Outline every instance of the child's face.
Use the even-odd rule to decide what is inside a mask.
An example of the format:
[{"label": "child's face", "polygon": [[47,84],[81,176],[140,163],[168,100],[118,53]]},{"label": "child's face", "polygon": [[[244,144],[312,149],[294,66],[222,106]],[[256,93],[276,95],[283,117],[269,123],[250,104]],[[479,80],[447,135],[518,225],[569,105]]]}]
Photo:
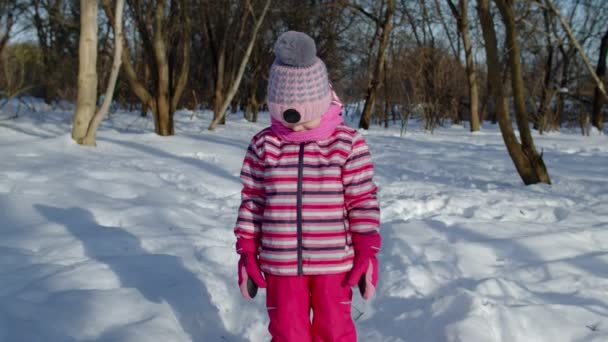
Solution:
[{"label": "child's face", "polygon": [[284,123],[285,126],[296,132],[304,131],[313,129],[319,126],[320,122],[321,122],[321,118],[320,117],[313,120],[308,121],[304,122],[300,122],[292,124],[288,123]]}]

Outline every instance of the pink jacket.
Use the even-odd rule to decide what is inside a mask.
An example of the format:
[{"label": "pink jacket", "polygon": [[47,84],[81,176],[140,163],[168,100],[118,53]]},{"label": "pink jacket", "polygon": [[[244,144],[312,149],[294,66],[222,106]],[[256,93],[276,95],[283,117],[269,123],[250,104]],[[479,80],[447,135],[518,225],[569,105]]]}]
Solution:
[{"label": "pink jacket", "polygon": [[356,130],[340,124],[330,137],[319,141],[296,143],[283,141],[268,127],[254,136],[246,154],[240,176],[243,184],[242,199],[234,231],[238,239],[252,239],[259,255],[261,269],[266,273],[277,275],[301,275],[328,274],[348,272],[352,268],[354,255],[352,240],[353,234],[379,234],[379,207],[376,195],[377,188],[373,181],[373,166],[369,149],[364,139]]}]

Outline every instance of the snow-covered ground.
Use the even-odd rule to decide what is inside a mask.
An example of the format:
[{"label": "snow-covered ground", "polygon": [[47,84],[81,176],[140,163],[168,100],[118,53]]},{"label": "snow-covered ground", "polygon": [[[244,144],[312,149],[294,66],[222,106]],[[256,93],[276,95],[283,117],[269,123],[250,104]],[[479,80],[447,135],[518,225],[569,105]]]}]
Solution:
[{"label": "snow-covered ground", "polygon": [[[236,259],[232,229],[240,196],[238,173],[250,136],[269,123],[266,113],[256,125],[234,116],[214,133],[206,130],[211,115],[207,112],[191,118],[191,112],[181,111],[176,115],[176,137],[160,137],[153,134],[151,121],[130,113],[115,113],[100,129],[97,148],[78,147],[70,138],[71,112],[52,110],[38,103],[38,112],[22,111],[17,119],[7,120],[9,105],[0,114],[0,342],[27,341],[268,341],[264,291],[251,303],[241,298],[236,283]],[[365,133],[376,164],[376,181],[380,188],[384,245],[380,254],[381,278],[376,298],[364,303],[356,293],[353,311],[361,341],[608,341],[608,139],[604,134],[584,138],[576,131],[536,136],[554,185],[523,186],[508,157],[497,127],[489,125],[473,135],[462,127],[441,128],[431,135],[412,127],[405,137],[399,137],[398,129],[373,128]]]}]

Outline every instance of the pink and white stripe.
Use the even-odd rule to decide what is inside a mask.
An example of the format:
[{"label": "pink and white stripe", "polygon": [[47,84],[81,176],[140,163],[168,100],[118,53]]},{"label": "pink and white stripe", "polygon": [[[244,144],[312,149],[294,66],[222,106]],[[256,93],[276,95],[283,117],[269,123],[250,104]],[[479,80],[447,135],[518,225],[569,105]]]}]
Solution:
[{"label": "pink and white stripe", "polygon": [[238,239],[254,239],[259,249],[261,267],[264,272],[276,275],[298,275],[298,185],[300,148],[303,148],[301,215],[301,266],[303,275],[324,274],[347,272],[352,268],[354,255],[352,244],[352,234],[377,234],[379,229],[379,207],[376,195],[377,188],[373,181],[373,166],[369,149],[363,137],[356,130],[340,124],[329,138],[318,141],[302,143],[287,142],[281,139],[268,127],[254,137],[246,153],[241,173],[241,179],[243,184],[242,201],[234,231]]}]

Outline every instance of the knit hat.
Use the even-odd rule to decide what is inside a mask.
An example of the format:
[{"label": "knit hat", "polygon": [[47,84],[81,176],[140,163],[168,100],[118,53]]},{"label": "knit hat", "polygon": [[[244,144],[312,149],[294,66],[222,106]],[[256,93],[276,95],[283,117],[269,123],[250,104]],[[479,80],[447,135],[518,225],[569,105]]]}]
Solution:
[{"label": "knit hat", "polygon": [[288,31],[279,36],[274,46],[275,61],[271,65],[267,91],[268,98],[267,102],[271,115],[284,124],[291,124],[310,121],[320,117],[327,111],[332,100],[332,93],[326,67],[323,61],[316,56],[316,48],[314,40],[304,33],[295,31]]}]

